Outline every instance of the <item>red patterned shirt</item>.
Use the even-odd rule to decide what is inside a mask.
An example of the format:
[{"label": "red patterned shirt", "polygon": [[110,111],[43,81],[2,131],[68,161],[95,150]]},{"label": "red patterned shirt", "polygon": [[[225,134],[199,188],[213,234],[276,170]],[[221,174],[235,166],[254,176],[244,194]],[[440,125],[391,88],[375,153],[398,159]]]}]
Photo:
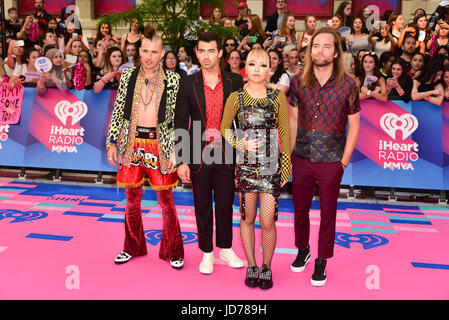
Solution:
[{"label": "red patterned shirt", "polygon": [[293,78],[290,88],[290,102],[293,106],[298,108],[298,129],[295,147],[293,153],[300,157],[308,159],[313,162],[329,162],[340,161],[343,155],[346,139],[346,128],[349,115],[355,114],[361,110],[359,102],[358,91],[355,81],[348,76],[344,75],[343,81],[338,84],[334,72],[329,79],[322,87],[316,79],[307,87],[301,85],[300,75]]},{"label": "red patterned shirt", "polygon": [[221,137],[220,128],[222,116],[223,108],[223,85],[221,71],[218,75],[218,83],[213,90],[203,79],[205,96],[206,112],[206,143],[217,142],[221,142]]}]

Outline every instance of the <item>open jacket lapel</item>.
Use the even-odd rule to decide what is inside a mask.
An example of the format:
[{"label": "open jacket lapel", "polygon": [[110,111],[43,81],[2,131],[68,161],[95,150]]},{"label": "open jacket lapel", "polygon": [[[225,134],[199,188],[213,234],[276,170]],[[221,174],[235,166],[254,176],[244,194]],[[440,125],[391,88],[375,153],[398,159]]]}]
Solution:
[{"label": "open jacket lapel", "polygon": [[205,95],[203,81],[202,71],[199,72],[195,74],[195,78],[193,81],[193,87],[195,96],[197,103],[197,107],[198,107],[201,114],[204,127],[206,126],[206,117],[205,119],[206,114]]},{"label": "open jacket lapel", "polygon": [[222,75],[223,91],[223,110],[226,103],[227,99],[231,93],[232,85],[232,80],[230,74],[224,71],[221,71]]}]

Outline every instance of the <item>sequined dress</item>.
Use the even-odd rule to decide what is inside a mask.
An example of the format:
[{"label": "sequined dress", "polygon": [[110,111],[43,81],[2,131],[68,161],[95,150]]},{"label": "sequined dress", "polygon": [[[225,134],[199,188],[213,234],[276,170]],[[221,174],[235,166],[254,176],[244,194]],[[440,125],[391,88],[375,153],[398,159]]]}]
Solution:
[{"label": "sequined dress", "polygon": [[[288,128],[288,109],[285,95],[278,90],[267,89],[267,98],[252,98],[246,90],[241,90],[232,94],[229,98],[225,107],[221,128],[222,135],[238,150],[237,155],[236,169],[237,191],[241,193],[242,199],[242,218],[245,219],[244,206],[244,197],[247,192],[271,193],[276,199],[276,206],[275,219],[277,219],[277,205],[281,190],[281,182],[290,179],[290,157],[289,152],[290,148]],[[261,142],[260,147],[256,152],[243,151],[243,138],[246,133],[248,140],[257,139]],[[234,117],[236,130],[226,130],[231,128]],[[281,143],[282,151],[279,150],[279,139]]]}]

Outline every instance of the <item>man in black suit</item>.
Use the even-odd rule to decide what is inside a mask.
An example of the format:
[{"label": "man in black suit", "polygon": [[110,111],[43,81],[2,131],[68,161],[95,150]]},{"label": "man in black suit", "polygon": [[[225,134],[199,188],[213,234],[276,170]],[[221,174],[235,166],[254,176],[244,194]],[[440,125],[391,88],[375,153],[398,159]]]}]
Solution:
[{"label": "man in black suit", "polygon": [[176,147],[178,170],[178,174],[183,182],[192,184],[196,221],[198,229],[199,247],[204,253],[199,269],[201,273],[208,274],[212,273],[214,260],[212,239],[213,233],[213,217],[212,194],[214,192],[216,229],[216,246],[220,248],[220,258],[235,268],[243,267],[243,263],[235,254],[232,249],[232,222],[234,195],[234,150],[223,138],[219,131],[222,117],[223,108],[229,95],[243,86],[243,81],[241,75],[220,70],[219,61],[223,53],[222,42],[219,36],[212,32],[204,32],[199,36],[196,48],[196,54],[201,65],[201,71],[181,79],[175,111],[175,127],[177,134],[181,131],[187,134],[177,142]]},{"label": "man in black suit", "polygon": [[275,5],[277,9],[277,11],[269,16],[267,19],[267,24],[265,30],[266,34],[267,32],[271,33],[274,31],[279,29],[285,12],[286,2],[286,0],[277,0]]}]

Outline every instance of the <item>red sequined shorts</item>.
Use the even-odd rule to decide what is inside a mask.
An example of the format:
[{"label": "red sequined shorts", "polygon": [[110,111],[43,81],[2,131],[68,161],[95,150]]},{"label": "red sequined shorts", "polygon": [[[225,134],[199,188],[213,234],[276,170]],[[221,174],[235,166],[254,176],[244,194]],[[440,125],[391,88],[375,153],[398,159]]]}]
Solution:
[{"label": "red sequined shorts", "polygon": [[148,180],[152,188],[156,190],[164,190],[174,188],[178,182],[177,171],[169,174],[162,174],[160,170],[160,164],[158,156],[158,148],[155,128],[146,128],[138,127],[134,144],[134,151],[131,157],[131,163],[130,167],[119,164],[117,175],[117,185],[120,187],[139,187],[144,183],[145,177],[148,174]]}]

